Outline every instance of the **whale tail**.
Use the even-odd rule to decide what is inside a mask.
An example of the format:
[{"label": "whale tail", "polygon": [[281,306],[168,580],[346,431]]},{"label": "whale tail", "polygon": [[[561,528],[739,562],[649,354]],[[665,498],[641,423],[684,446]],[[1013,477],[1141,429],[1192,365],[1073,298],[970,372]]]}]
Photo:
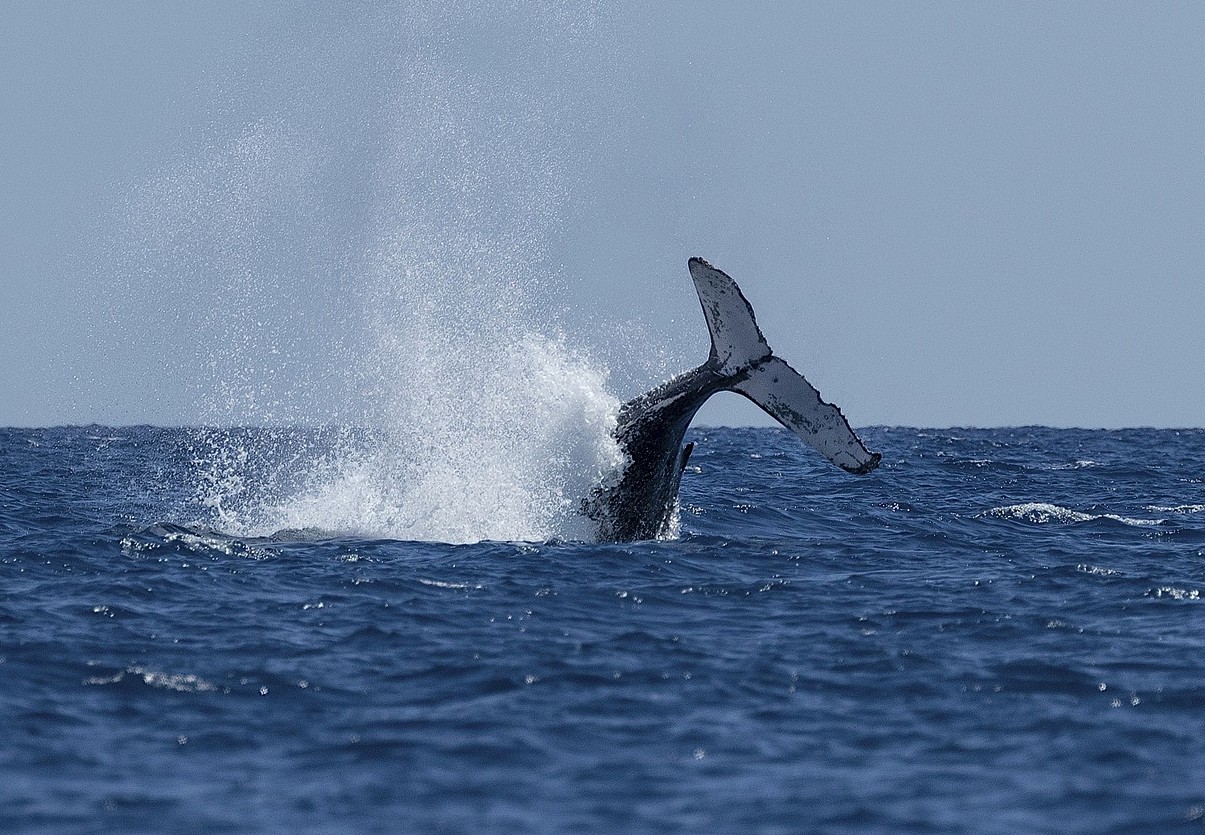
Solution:
[{"label": "whale tail", "polygon": [[756,323],[752,308],[730,276],[700,258],[690,258],[689,267],[711,336],[711,348],[707,366],[720,377],[724,388],[737,392],[752,401],[836,465],[850,473],[865,474],[878,466],[882,456],[867,450],[837,406],[823,401],[818,392],[806,379],[773,353]]}]

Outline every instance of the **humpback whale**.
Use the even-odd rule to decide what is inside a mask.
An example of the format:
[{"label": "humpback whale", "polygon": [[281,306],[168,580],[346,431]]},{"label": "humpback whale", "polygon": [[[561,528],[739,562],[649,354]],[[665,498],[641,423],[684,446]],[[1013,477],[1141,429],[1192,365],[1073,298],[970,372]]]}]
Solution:
[{"label": "humpback whale", "polygon": [[717,391],[734,391],[748,398],[839,467],[853,474],[867,474],[880,463],[881,454],[870,452],[854,432],[839,408],[822,400],[817,390],[787,363],[774,355],[754,318],[753,310],[735,282],[726,274],[699,257],[687,262],[712,339],[708,361],[623,404],[614,433],[626,459],[624,468],[615,479],[598,487],[583,503],[583,513],[597,524],[599,540],[617,542],[657,538],[669,533],[676,512],[680,479],[694,444],[682,444],[688,426],[701,405]]}]

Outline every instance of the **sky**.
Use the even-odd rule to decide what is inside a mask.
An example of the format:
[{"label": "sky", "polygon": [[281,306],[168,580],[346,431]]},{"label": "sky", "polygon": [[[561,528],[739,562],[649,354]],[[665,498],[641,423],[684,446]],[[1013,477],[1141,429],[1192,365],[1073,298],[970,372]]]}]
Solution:
[{"label": "sky", "polygon": [[[706,358],[707,338],[685,265],[702,255],[740,282],[771,345],[860,426],[1202,426],[1205,400],[1205,67],[1205,5],[1198,3],[650,3],[414,2],[169,4],[13,1],[0,10],[0,425],[355,421],[373,386],[407,384],[404,368],[387,379],[370,373],[393,312],[427,302],[513,320],[508,331],[541,330],[606,370],[615,393],[624,398]],[[754,406],[731,394],[707,404],[700,423],[768,424]]]}]

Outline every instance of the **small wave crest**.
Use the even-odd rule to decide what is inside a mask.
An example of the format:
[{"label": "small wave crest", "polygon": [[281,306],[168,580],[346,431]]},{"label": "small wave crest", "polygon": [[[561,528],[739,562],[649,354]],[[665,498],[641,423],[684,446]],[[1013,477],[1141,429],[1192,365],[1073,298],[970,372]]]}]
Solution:
[{"label": "small wave crest", "polygon": [[122,537],[120,541],[121,551],[124,556],[138,558],[159,558],[167,554],[183,554],[211,558],[220,556],[265,559],[273,555],[271,551],[259,545],[242,541],[235,537],[201,528],[194,529],[168,523],[160,523],[133,534]]},{"label": "small wave crest", "polygon": [[84,679],[83,685],[100,686],[121,684],[129,680],[136,680],[149,687],[187,693],[216,692],[219,688],[213,683],[191,673],[170,673],[160,670],[134,665],[111,674],[94,676]]},{"label": "small wave crest", "polygon": [[1131,526],[1145,527],[1161,525],[1164,520],[1158,519],[1141,519],[1113,514],[1088,514],[1050,503],[1024,503],[1020,504],[992,508],[981,515],[994,518],[1009,519],[1034,524],[1061,524],[1089,522],[1103,519]]},{"label": "small wave crest", "polygon": [[1150,512],[1157,513],[1171,513],[1185,515],[1205,512],[1205,504],[1184,504],[1175,506],[1153,505],[1149,505],[1145,508]]}]

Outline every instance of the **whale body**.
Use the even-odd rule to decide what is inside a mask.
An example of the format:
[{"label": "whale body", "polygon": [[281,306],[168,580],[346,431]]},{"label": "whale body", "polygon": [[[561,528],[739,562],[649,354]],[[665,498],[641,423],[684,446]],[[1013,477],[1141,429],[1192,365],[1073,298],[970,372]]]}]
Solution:
[{"label": "whale body", "polygon": [[837,407],[822,400],[817,390],[787,363],[773,354],[757,324],[751,306],[731,277],[698,257],[687,262],[712,339],[708,361],[623,404],[614,433],[627,461],[616,479],[597,488],[583,504],[583,513],[597,524],[599,541],[624,542],[668,536],[675,518],[681,475],[694,445],[683,446],[684,435],[693,417],[706,400],[719,391],[734,391],[748,398],[840,468],[854,474],[867,474],[879,464],[881,456],[865,447]]}]

